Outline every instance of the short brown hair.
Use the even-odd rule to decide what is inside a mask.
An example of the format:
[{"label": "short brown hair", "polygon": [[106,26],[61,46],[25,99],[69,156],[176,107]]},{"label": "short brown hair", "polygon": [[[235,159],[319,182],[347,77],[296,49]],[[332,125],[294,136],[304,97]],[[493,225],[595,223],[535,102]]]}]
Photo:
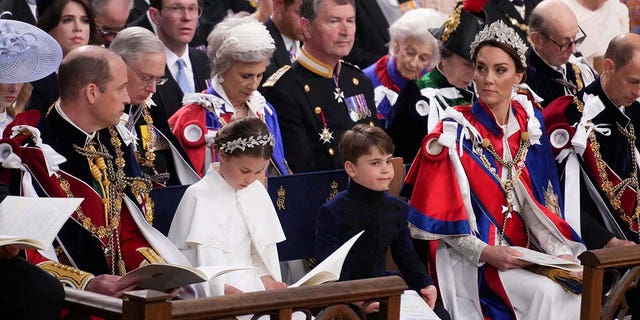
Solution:
[{"label": "short brown hair", "polygon": [[[58,82],[60,90],[60,97],[64,99],[70,99],[76,96],[81,89],[91,83],[95,84],[99,88],[100,92],[105,92],[108,81],[111,81],[111,66],[108,57],[105,55],[99,56],[94,54],[92,55],[83,54],[74,56],[69,59],[64,59],[59,68],[58,75]],[[104,51],[109,52],[106,48]]]},{"label": "short brown hair", "polygon": [[340,153],[344,162],[349,161],[355,164],[360,156],[371,154],[371,147],[374,146],[378,148],[381,152],[391,154],[394,152],[395,147],[391,139],[381,128],[364,124],[358,124],[343,134],[339,143],[339,147]]}]

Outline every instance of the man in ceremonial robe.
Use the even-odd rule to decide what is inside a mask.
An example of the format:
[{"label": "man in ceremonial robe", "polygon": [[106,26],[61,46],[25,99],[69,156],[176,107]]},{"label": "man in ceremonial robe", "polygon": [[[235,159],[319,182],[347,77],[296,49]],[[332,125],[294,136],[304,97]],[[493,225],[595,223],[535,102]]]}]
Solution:
[{"label": "man in ceremonial robe", "polygon": [[353,45],[355,30],[355,9],[353,0],[302,0],[301,7],[302,25],[304,36],[304,45],[295,63],[291,66],[284,66],[263,83],[263,95],[274,107],[278,115],[285,153],[290,168],[294,173],[337,169],[344,167],[338,151],[338,142],[343,133],[358,123],[378,125],[371,81],[356,67],[345,62],[340,59],[348,54]]},{"label": "man in ceremonial robe", "polygon": [[565,192],[565,217],[575,230],[580,233],[588,249],[596,249],[628,245],[639,243],[638,230],[639,196],[640,186],[638,182],[638,159],[640,108],[640,35],[626,34],[614,38],[609,44],[604,61],[604,70],[600,78],[573,96],[564,96],[554,101],[543,111],[548,134],[557,156]]},{"label": "man in ceremonial robe", "polygon": [[540,103],[543,108],[560,96],[567,95],[573,95],[595,80],[596,74],[584,60],[573,55],[576,51],[576,47],[587,37],[579,26],[575,16],[569,7],[560,0],[542,1],[531,14],[528,33],[531,47],[527,53],[527,75],[526,82],[529,86],[542,100]]},{"label": "man in ceremonial robe", "polygon": [[[187,261],[169,240],[151,226],[153,206],[148,194],[152,184],[149,180],[139,177],[140,169],[127,144],[132,143],[121,138],[116,128],[129,97],[126,89],[127,79],[126,64],[114,53],[98,46],[85,46],[71,51],[64,59],[59,69],[61,96],[41,125],[42,140],[38,131],[28,126],[38,122],[29,112],[14,121],[23,126],[13,127],[14,139],[3,139],[12,154],[11,158],[23,172],[21,187],[25,194],[55,197],[81,197],[85,200],[59,232],[55,246],[55,252],[27,251],[27,259],[57,277],[65,285],[119,297],[123,292],[134,288],[136,283],[119,281],[120,276],[147,263],[172,263],[189,265]],[[194,296],[198,290],[190,286],[185,295]],[[34,146],[18,147],[31,139]]]}]

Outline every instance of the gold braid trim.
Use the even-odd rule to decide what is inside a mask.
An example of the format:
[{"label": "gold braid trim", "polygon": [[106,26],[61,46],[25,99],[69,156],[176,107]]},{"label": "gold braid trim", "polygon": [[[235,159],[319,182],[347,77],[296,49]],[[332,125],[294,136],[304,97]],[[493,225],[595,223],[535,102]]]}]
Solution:
[{"label": "gold braid trim", "polygon": [[153,248],[147,247],[141,247],[136,250],[138,253],[144,257],[146,261],[143,262],[143,264],[152,263],[158,263],[165,264],[167,263]]},{"label": "gold braid trim", "polygon": [[65,265],[57,262],[51,261],[47,261],[37,264],[38,267],[49,273],[58,279],[63,285],[78,289],[84,289],[90,280],[94,278],[92,274],[81,270],[77,268]]},{"label": "gold braid trim", "polygon": [[576,81],[577,91],[579,91],[583,89],[584,85],[580,68],[579,69],[578,65],[571,63],[572,68],[575,74]]},{"label": "gold braid trim", "polygon": [[454,11],[447,19],[444,24],[444,29],[441,36],[441,39],[440,39],[443,43],[447,41],[453,32],[456,30],[460,23],[460,17],[462,9],[462,5],[458,5],[454,10]]}]

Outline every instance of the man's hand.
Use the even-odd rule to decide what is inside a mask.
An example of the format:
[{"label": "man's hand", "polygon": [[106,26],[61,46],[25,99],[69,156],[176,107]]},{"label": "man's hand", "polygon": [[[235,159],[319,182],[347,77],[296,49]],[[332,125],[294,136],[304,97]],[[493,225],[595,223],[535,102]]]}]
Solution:
[{"label": "man's hand", "polygon": [[18,255],[19,249],[16,247],[12,245],[6,245],[4,246],[0,246],[0,260],[7,260],[15,257]]},{"label": "man's hand", "polygon": [[121,297],[123,293],[127,291],[131,291],[135,289],[137,285],[137,279],[129,279],[125,281],[121,281],[121,276],[111,275],[106,274],[97,276],[90,280],[85,289],[89,291],[115,297]]},{"label": "man's hand", "polygon": [[532,264],[530,263],[516,258],[523,255],[519,252],[507,246],[495,246],[487,245],[482,251],[480,257],[480,261],[484,261],[488,263],[496,268],[501,271],[505,271],[511,269],[522,268]]},{"label": "man's hand", "polygon": [[610,239],[604,247],[605,248],[609,248],[626,246],[630,246],[635,245],[635,243],[631,241],[627,240],[624,240],[614,237]]},{"label": "man's hand", "polygon": [[434,285],[430,285],[430,286],[424,288],[420,290],[420,292],[422,296],[425,301],[429,306],[432,309],[434,309],[437,298],[437,290],[435,286]]}]

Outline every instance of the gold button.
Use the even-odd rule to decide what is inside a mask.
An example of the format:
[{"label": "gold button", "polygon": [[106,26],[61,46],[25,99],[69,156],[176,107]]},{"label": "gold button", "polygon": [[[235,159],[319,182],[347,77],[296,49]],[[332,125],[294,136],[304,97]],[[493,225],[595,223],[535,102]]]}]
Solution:
[{"label": "gold button", "polygon": [[357,86],[358,84],[359,86],[359,80],[357,78],[353,78],[352,80],[353,84]]},{"label": "gold button", "polygon": [[320,108],[319,106],[314,109],[315,114],[321,114],[322,112],[321,106]]},{"label": "gold button", "polygon": [[309,92],[310,90],[310,86],[307,84],[304,85],[304,90],[305,92]]},{"label": "gold button", "polygon": [[333,156],[335,152],[334,152],[333,148],[329,148],[328,151],[329,155],[332,156]]},{"label": "gold button", "polygon": [[371,122],[368,124],[372,127],[375,126],[373,122]]}]

